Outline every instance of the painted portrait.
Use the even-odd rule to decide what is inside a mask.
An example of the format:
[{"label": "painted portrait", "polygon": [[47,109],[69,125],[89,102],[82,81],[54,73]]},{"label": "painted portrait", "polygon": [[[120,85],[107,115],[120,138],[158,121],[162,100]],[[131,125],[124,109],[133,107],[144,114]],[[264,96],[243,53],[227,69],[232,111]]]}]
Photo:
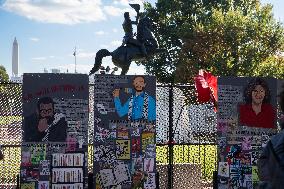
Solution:
[{"label": "painted portrait", "polygon": [[269,88],[268,85],[264,79],[260,78],[255,78],[251,80],[250,80],[247,86],[245,87],[244,94],[245,103],[239,105],[239,121],[240,125],[252,127],[267,128],[275,128],[276,118],[276,110],[272,105],[270,102],[271,98],[271,93]]}]

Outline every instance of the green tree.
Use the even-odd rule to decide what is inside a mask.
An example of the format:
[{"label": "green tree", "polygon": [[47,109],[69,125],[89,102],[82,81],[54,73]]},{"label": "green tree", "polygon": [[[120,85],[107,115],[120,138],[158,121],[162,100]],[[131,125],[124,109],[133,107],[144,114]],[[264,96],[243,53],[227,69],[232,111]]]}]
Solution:
[{"label": "green tree", "polygon": [[0,82],[7,82],[9,80],[9,76],[6,71],[5,67],[2,65],[0,65]]},{"label": "green tree", "polygon": [[155,7],[148,3],[145,4],[145,9],[150,18],[154,21],[156,27],[154,33],[158,41],[160,48],[166,49],[167,53],[158,55],[148,63],[140,62],[145,66],[148,73],[156,75],[158,80],[162,82],[192,82],[192,77],[197,74],[199,69],[204,69],[210,71],[215,75],[222,76],[269,76],[279,78],[284,78],[284,60],[281,54],[284,50],[284,30],[282,25],[274,19],[271,5],[263,5],[257,0],[190,0],[174,0],[170,1],[166,0],[158,0]]},{"label": "green tree", "polygon": [[[18,115],[20,114],[21,104],[22,87],[20,84],[12,83],[8,83],[9,81],[9,75],[8,75],[4,66],[0,65],[0,111],[2,114],[0,115],[9,115],[13,114],[14,115]],[[17,112],[14,111],[18,110],[17,111]]]}]

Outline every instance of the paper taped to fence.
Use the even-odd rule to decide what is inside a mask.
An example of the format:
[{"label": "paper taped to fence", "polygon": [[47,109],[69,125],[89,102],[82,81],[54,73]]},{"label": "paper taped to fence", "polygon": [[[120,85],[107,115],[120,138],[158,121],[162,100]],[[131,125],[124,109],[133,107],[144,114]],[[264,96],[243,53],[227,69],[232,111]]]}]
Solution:
[{"label": "paper taped to fence", "polygon": [[156,134],[156,81],[154,76],[127,76],[105,75],[95,75],[94,98],[94,184],[97,189],[110,187],[119,188],[134,188],[138,187],[145,188],[156,188],[156,164],[155,140]]},{"label": "paper taped to fence", "polygon": [[89,113],[88,108],[89,89],[88,84],[89,80],[87,75],[79,74],[48,74],[24,74],[23,79],[23,91],[22,95],[23,105],[23,115],[24,119],[22,124],[23,136],[20,178],[21,182],[26,186],[33,186],[36,188],[86,188],[87,166],[87,140],[88,118]]},{"label": "paper taped to fence", "polygon": [[218,80],[218,124],[217,128],[218,158],[218,188],[244,188],[242,189],[256,188],[258,184],[259,180],[257,176],[257,161],[262,149],[270,138],[270,137],[276,133],[277,125],[277,80],[272,78],[220,77]]}]

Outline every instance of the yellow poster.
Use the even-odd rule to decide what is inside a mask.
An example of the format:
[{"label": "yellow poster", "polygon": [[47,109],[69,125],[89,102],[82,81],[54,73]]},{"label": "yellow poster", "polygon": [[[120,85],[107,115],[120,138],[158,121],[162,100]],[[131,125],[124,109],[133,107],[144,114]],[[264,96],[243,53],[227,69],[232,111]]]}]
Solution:
[{"label": "yellow poster", "polygon": [[117,159],[125,160],[126,159],[130,159],[130,140],[116,140],[116,153]]},{"label": "yellow poster", "polygon": [[259,181],[258,173],[258,169],[257,166],[252,166],[252,181],[254,182]]},{"label": "yellow poster", "polygon": [[155,133],[147,132],[143,132],[142,135],[142,149],[144,154],[146,149],[146,148],[148,144],[155,144]]},{"label": "yellow poster", "polygon": [[32,182],[28,183],[22,183],[21,185],[21,189],[35,189],[35,182]]}]

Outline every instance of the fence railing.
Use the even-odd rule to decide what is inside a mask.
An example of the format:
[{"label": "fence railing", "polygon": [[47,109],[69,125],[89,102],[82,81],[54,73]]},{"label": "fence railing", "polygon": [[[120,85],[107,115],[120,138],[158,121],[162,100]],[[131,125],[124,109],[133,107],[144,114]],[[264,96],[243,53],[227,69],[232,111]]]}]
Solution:
[{"label": "fence railing", "polygon": [[[216,157],[217,153],[216,146],[215,118],[209,105],[199,105],[196,101],[194,87],[190,85],[170,85],[158,85],[156,94],[157,104],[157,124],[156,128],[157,132],[156,140],[157,146],[156,150],[157,158],[157,165],[166,166],[166,175],[160,175],[161,178],[166,176],[166,179],[159,179],[168,188],[175,188],[179,185],[172,178],[178,179],[183,177],[180,171],[175,171],[178,166],[174,165],[186,164],[191,166],[196,173],[201,175],[200,179],[194,182],[208,181],[212,181],[213,175],[213,171],[216,170]],[[0,185],[8,187],[12,185],[16,185],[17,177],[20,173],[21,149],[21,125],[22,123],[21,84],[15,83],[0,83],[0,143],[2,146],[5,158],[0,161]],[[88,170],[92,173],[93,147],[93,116],[92,107],[90,107],[90,117],[88,133],[89,140],[88,154],[89,158],[88,163]],[[93,96],[92,98],[93,88],[90,83],[90,106],[93,106]]]}]

